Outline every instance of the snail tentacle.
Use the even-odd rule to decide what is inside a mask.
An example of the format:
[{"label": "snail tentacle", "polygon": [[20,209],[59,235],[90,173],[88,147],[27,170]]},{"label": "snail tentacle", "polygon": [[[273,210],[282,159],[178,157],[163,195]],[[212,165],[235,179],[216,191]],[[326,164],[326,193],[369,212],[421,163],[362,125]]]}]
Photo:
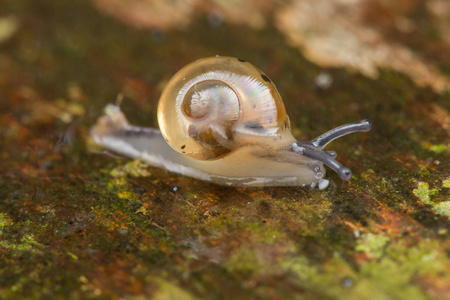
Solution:
[{"label": "snail tentacle", "polygon": [[326,165],[336,172],[340,177],[340,178],[344,180],[348,180],[351,178],[352,174],[351,170],[341,164],[326,152],[316,149],[310,146],[309,143],[295,142],[297,143],[292,144],[292,151],[314,160],[319,161]]},{"label": "snail tentacle", "polygon": [[336,139],[348,134],[356,132],[365,132],[370,131],[372,125],[369,120],[364,120],[359,122],[346,124],[335,128],[327,132],[312,140],[308,143],[322,150],[327,144]]}]

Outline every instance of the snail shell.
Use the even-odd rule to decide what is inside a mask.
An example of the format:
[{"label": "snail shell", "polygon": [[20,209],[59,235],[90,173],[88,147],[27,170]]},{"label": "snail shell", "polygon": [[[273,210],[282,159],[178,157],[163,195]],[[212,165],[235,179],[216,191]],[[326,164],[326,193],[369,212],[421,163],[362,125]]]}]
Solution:
[{"label": "snail shell", "polygon": [[184,67],[169,81],[162,93],[158,108],[158,120],[160,129],[131,126],[117,105],[107,105],[105,113],[91,130],[91,135],[96,143],[117,152],[146,161],[157,167],[188,176],[222,185],[239,186],[302,186],[309,185],[324,188],[328,185],[328,180],[323,179],[325,173],[324,164],[336,171],[342,179],[347,180],[351,177],[351,171],[335,160],[337,154],[332,151],[321,151],[330,141],[349,133],[370,130],[372,124],[367,120],[341,126],[331,130],[309,142],[299,142],[293,136],[290,129],[290,123],[282,100],[275,86],[265,74],[250,63],[232,57],[213,57],[199,60]]},{"label": "snail shell", "polygon": [[161,131],[164,137],[174,150],[193,158],[203,160],[216,159],[232,151],[239,146],[249,144],[260,144],[264,138],[268,142],[274,142],[286,131],[290,134],[289,122],[282,99],[273,83],[258,69],[249,63],[228,57],[215,57],[199,60],[190,64],[178,72],[169,82],[163,92],[158,107],[158,119]]}]

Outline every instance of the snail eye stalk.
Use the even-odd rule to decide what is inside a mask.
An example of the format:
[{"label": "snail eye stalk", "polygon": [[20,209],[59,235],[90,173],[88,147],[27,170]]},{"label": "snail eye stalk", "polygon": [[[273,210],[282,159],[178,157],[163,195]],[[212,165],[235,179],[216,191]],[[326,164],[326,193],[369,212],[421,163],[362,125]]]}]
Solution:
[{"label": "snail eye stalk", "polygon": [[365,120],[355,123],[351,123],[340,126],[333,129],[306,143],[312,145],[317,148],[322,149],[329,143],[334,140],[341,137],[351,133],[358,132],[367,132],[371,130],[372,125],[370,120]]},{"label": "snail eye stalk", "polygon": [[359,122],[347,124],[337,127],[325,133],[311,141],[303,143],[298,141],[292,145],[292,151],[317,161],[321,162],[336,172],[342,180],[348,180],[351,178],[352,174],[351,170],[341,164],[335,159],[337,155],[335,151],[321,151],[327,144],[336,139],[345,135],[356,132],[368,132],[371,128],[371,122],[368,120],[364,120]]}]

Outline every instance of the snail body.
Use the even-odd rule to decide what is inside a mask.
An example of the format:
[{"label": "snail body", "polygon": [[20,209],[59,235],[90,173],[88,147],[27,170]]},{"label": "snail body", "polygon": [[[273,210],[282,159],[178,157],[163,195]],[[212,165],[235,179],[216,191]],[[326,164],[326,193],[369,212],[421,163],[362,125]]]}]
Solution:
[{"label": "snail body", "polygon": [[322,151],[326,144],[339,137],[353,132],[370,130],[371,124],[367,120],[338,127],[309,142],[300,142],[295,139],[291,132],[289,119],[282,100],[275,86],[265,74],[248,62],[229,57],[213,57],[198,60],[181,69],[168,83],[162,93],[158,107],[158,120],[160,129],[139,127],[130,125],[118,106],[109,104],[105,109],[105,113],[91,130],[91,135],[96,143],[117,152],[146,161],[153,165],[173,172],[222,185],[237,186],[294,186],[317,185],[321,188],[328,186],[328,180],[323,179],[325,174],[324,163],[336,171],[342,179],[347,180],[351,177],[351,171],[335,160],[336,153]]}]

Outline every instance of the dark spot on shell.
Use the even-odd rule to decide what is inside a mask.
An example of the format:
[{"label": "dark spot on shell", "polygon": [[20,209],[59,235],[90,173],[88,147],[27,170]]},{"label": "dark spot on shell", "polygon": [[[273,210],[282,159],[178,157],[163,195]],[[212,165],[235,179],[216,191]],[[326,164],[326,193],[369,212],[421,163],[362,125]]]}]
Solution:
[{"label": "dark spot on shell", "polygon": [[246,61],[238,58],[238,61],[242,62],[246,62]]},{"label": "dark spot on shell", "polygon": [[185,149],[186,145],[182,145],[184,146],[181,146],[181,149]]},{"label": "dark spot on shell", "polygon": [[262,74],[261,73],[261,77],[264,81],[268,82],[272,82],[271,81],[266,75]]},{"label": "dark spot on shell", "polygon": [[256,121],[250,121],[245,123],[245,127],[249,129],[259,131],[259,130],[263,130],[264,128],[261,124]]}]

